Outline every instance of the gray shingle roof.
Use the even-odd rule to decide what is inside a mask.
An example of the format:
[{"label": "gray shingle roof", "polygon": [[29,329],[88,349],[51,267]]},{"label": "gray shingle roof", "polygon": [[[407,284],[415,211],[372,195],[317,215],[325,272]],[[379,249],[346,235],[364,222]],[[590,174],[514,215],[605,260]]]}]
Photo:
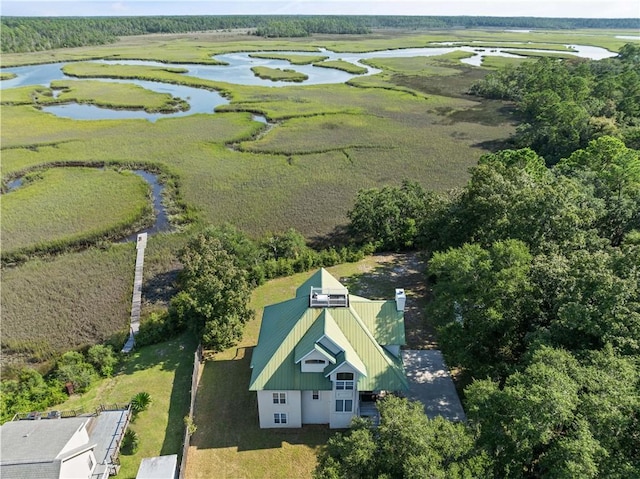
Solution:
[{"label": "gray shingle roof", "polygon": [[[53,461],[60,453],[79,428],[91,419],[87,417],[78,417],[74,418],[10,421],[0,427],[0,465],[24,462],[42,462]],[[2,475],[4,476],[4,469]]]}]

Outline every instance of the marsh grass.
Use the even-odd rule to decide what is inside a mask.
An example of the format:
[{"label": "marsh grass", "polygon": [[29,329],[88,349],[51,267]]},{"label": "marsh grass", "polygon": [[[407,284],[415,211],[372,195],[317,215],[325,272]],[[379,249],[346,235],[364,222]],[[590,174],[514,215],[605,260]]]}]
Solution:
[{"label": "marsh grass", "polygon": [[182,99],[175,98],[167,93],[160,93],[149,90],[138,85],[85,80],[79,81],[60,80],[51,83],[51,89],[61,92],[52,103],[71,103],[90,104],[105,108],[143,110],[149,113],[154,113],[158,112],[169,113],[189,110],[189,103]]},{"label": "marsh grass", "polygon": [[31,174],[20,188],[3,196],[1,207],[2,222],[0,229],[3,240],[3,259],[8,255],[25,254],[36,251],[58,251],[76,243],[91,243],[100,238],[115,236],[148,219],[152,212],[149,200],[150,188],[144,180],[130,172],[121,172],[88,168],[57,168]]},{"label": "marsh grass", "polygon": [[274,81],[297,82],[301,82],[309,78],[306,74],[290,69],[273,68],[261,66],[257,66],[250,68],[254,75],[262,79]]},{"label": "marsh grass", "polygon": [[84,251],[47,258],[33,259],[19,266],[3,269],[1,294],[2,306],[2,340],[3,364],[11,361],[13,353],[26,354],[37,360],[46,360],[56,354],[70,349],[118,338],[119,333],[128,331],[129,311],[131,298],[135,252],[133,244],[115,244],[105,248],[91,248]]},{"label": "marsh grass", "polygon": [[[3,180],[38,167],[72,163],[157,169],[168,176],[188,217],[215,224],[229,222],[253,236],[295,228],[311,239],[326,236],[345,223],[357,189],[399,183],[406,178],[415,179],[429,189],[443,190],[463,184],[468,179],[468,170],[486,150],[486,144],[509,137],[514,128],[507,117],[494,119],[492,124],[470,121],[463,113],[477,111],[483,104],[463,94],[473,80],[482,77],[483,68],[454,68],[452,62],[418,65],[417,59],[383,65],[383,74],[359,78],[348,85],[288,86],[284,88],[232,85],[189,77],[176,69],[81,62],[66,66],[76,75],[157,80],[222,91],[231,101],[214,115],[198,114],[149,122],[145,120],[75,121],[40,111],[29,90],[14,94],[25,104],[1,106]],[[128,328],[134,253],[131,245],[115,245],[33,261],[3,271],[3,349],[13,346],[22,351],[37,350],[39,355],[105,340]],[[235,41],[224,42],[224,36],[204,34],[197,36],[158,36],[124,39],[114,45],[19,56],[22,63],[86,58],[132,58],[174,61],[180,56],[187,62],[218,52],[272,50],[316,51],[319,44],[328,45],[331,39],[265,41],[231,36]],[[177,269],[176,253],[184,238],[176,234],[152,237],[145,267],[146,308],[165,307]],[[381,49],[424,45],[424,36],[409,35],[396,39],[386,34],[361,44]],[[268,127],[252,120],[252,113],[264,114],[273,124]],[[17,61],[15,56],[2,55],[2,63]],[[361,37],[342,44],[358,47]]]},{"label": "marsh grass", "polygon": [[569,53],[543,52],[526,51],[508,50],[502,50],[506,53],[523,56],[525,57],[542,58],[576,59],[576,56]]},{"label": "marsh grass", "polygon": [[328,61],[317,62],[313,65],[317,67],[330,68],[340,70],[348,73],[357,75],[366,73],[367,69],[349,62],[341,60],[332,60]]},{"label": "marsh grass", "polygon": [[260,53],[253,53],[248,56],[254,58],[266,59],[283,60],[288,62],[294,65],[305,65],[321,62],[329,57],[322,55],[310,55],[288,54]]},{"label": "marsh grass", "polygon": [[535,62],[536,58],[532,56],[522,56],[518,58],[497,56],[485,56],[482,60],[482,67],[490,69],[501,69],[507,66],[516,66],[525,62]]},{"label": "marsh grass", "polygon": [[1,99],[1,104],[4,105],[28,105],[42,103],[49,103],[53,101],[53,94],[50,88],[42,86],[25,86],[23,87],[6,89],[2,90]]}]

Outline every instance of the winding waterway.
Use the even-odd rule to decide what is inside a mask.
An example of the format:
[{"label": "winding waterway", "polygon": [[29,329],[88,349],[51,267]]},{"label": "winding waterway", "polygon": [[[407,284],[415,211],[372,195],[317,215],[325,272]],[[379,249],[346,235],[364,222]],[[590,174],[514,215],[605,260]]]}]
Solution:
[{"label": "winding waterway", "polygon": [[[400,49],[361,53],[338,53],[323,49],[313,52],[262,52],[258,53],[323,55],[329,60],[343,60],[368,69],[363,75],[355,75],[336,69],[316,67],[312,65],[291,65],[288,61],[253,57],[248,52],[224,54],[214,57],[227,65],[169,64],[151,61],[116,61],[98,60],[102,63],[117,64],[130,64],[167,67],[178,67],[186,69],[189,76],[234,84],[276,87],[292,86],[290,82],[275,82],[256,77],[250,69],[255,66],[266,66],[272,68],[292,68],[308,76],[307,80],[295,84],[310,85],[344,83],[355,77],[375,74],[381,71],[361,63],[365,59],[435,56],[457,51],[472,52],[474,56],[461,60],[466,64],[479,66],[484,56],[519,56],[505,51],[516,52],[522,43],[514,42],[513,47],[505,48],[490,48],[459,46],[443,43],[441,47]],[[99,79],[100,81],[132,83],[152,91],[170,94],[174,97],[183,99],[190,104],[189,110],[171,113],[148,113],[142,110],[109,109],[90,105],[72,103],[43,107],[43,110],[58,116],[78,120],[145,119],[153,122],[159,119],[191,115],[199,113],[213,114],[218,106],[229,102],[215,91],[165,83],[139,80]],[[67,63],[53,63],[2,69],[8,73],[14,73],[17,77],[0,82],[0,90],[4,89],[35,85],[50,86],[53,81],[64,80],[82,81],[64,75],[62,69]],[[155,221],[151,227],[128,237],[122,241],[135,241],[138,233],[145,232],[149,234],[171,230],[166,210],[162,203],[162,186],[154,174],[141,170],[134,171],[152,186]],[[574,55],[585,58],[599,59],[615,56],[613,52],[597,47],[573,45]],[[17,178],[8,184],[8,192],[22,186],[22,178]],[[266,118],[254,114],[253,120],[266,123]],[[523,52],[546,51],[522,49]]]},{"label": "winding waterway", "polygon": [[[308,76],[308,80],[294,85],[311,85],[344,83],[355,77],[376,74],[379,70],[363,64],[362,60],[380,58],[392,58],[441,55],[455,51],[466,51],[475,55],[460,61],[470,65],[479,66],[484,56],[501,56],[518,57],[511,52],[544,52],[549,50],[534,50],[517,48],[524,43],[513,42],[513,47],[503,48],[487,48],[444,44],[440,47],[398,49],[361,53],[338,53],[323,49],[313,52],[244,52],[219,55],[213,57],[227,65],[177,64],[168,64],[152,61],[122,60],[112,61],[99,59],[99,63],[126,64],[166,67],[179,67],[187,70],[186,75],[198,78],[235,84],[275,87],[292,86],[291,82],[265,80],[254,75],[250,68],[257,66],[264,66],[272,68],[292,68]],[[189,103],[189,110],[171,113],[148,113],[143,110],[109,109],[92,105],[72,103],[43,107],[44,111],[63,117],[80,120],[129,119],[145,119],[153,122],[159,119],[191,115],[199,113],[213,114],[217,106],[228,103],[219,93],[205,89],[150,81],[132,80],[99,79],[105,81],[131,83],[159,93],[168,93]],[[0,89],[37,85],[50,86],[53,80],[71,79],[61,71],[66,63],[53,63],[2,69],[8,73],[14,73],[17,77],[0,82]],[[316,67],[312,65],[292,65],[285,60],[252,57],[256,53],[324,55],[329,60],[343,60],[366,68],[367,72],[362,75],[354,75],[337,69]],[[562,51],[582,58],[601,59],[617,55],[603,48],[580,45],[572,45],[573,52]]]}]

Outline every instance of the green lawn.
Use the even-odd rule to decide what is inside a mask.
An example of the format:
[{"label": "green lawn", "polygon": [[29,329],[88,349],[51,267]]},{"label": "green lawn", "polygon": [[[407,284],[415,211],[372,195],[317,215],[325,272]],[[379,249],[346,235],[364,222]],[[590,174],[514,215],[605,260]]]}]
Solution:
[{"label": "green lawn", "polygon": [[101,404],[128,403],[133,396],[139,392],[148,392],[153,400],[148,410],[141,413],[130,428],[137,432],[140,439],[139,451],[133,456],[120,455],[122,467],[117,479],[135,479],[142,458],[172,454],[181,454],[184,429],[183,419],[189,408],[191,378],[196,340],[191,334],[185,333],[177,338],[155,345],[145,347],[126,356],[119,372],[111,378],[102,380],[84,395],[71,397],[68,401],[54,408],[61,410],[83,409],[88,412],[94,409]]}]

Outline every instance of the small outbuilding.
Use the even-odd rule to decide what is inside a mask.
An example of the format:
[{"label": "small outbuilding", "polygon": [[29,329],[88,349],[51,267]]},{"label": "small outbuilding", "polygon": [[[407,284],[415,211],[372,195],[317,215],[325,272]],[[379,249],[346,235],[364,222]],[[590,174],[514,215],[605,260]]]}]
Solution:
[{"label": "small outbuilding", "polygon": [[136,479],[175,479],[176,475],[177,461],[177,454],[172,455],[167,455],[148,458],[143,458],[136,476]]}]

